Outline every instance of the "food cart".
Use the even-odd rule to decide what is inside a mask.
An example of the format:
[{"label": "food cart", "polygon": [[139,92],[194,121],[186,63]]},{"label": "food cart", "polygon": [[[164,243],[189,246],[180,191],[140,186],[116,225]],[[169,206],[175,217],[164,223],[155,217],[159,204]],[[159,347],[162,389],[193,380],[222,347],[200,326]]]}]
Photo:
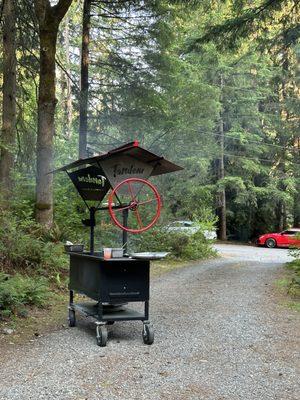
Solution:
[{"label": "food cart", "polygon": [[[68,250],[70,258],[69,303],[69,326],[73,328],[76,324],[76,312],[93,317],[96,324],[96,337],[98,346],[106,346],[108,333],[107,326],[119,321],[130,321],[139,320],[143,322],[142,338],[145,344],[152,344],[154,340],[153,328],[149,320],[149,276],[150,260],[161,258],[166,254],[160,253],[136,253],[130,254],[128,250],[128,233],[138,234],[151,228],[157,221],[160,215],[161,205],[161,198],[156,188],[148,179],[151,177],[181,170],[181,167],[139,146],[139,142],[135,141],[105,153],[73,162],[54,171],[65,171],[73,183],[89,211],[89,218],[82,221],[85,225],[90,227],[90,251],[85,251],[80,247],[69,245]],[[96,223],[96,213],[100,211],[108,211],[112,220],[123,232],[122,236],[123,240],[121,248],[95,251],[94,236],[94,230]],[[74,292],[87,296],[92,301],[80,303],[74,303]],[[143,313],[126,307],[131,302],[143,302]]]}]

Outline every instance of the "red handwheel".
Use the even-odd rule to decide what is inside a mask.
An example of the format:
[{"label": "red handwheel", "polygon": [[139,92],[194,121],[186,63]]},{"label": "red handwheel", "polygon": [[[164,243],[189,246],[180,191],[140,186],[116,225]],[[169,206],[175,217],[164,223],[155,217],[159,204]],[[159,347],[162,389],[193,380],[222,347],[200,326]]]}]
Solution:
[{"label": "red handwheel", "polygon": [[[126,231],[137,234],[145,231],[151,228],[156,222],[160,216],[161,204],[161,199],[156,187],[146,180],[138,178],[130,178],[124,180],[115,187],[109,195],[108,204],[109,212],[112,219],[117,226]],[[127,226],[124,226],[123,213],[124,210],[128,210]],[[120,204],[117,207],[116,204]]]}]

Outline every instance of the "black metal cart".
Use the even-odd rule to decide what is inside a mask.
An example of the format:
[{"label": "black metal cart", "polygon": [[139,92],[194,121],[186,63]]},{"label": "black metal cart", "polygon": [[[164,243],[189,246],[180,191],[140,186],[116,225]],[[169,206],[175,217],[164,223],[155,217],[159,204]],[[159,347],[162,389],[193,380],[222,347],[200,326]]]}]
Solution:
[{"label": "black metal cart", "polygon": [[[145,344],[152,344],[154,339],[153,329],[149,321],[149,268],[150,264],[149,260],[142,260],[132,259],[125,257],[106,260],[100,255],[87,253],[74,253],[70,255],[70,291],[69,322],[70,326],[75,326],[76,322],[75,315],[75,310],[97,319],[96,330],[97,343],[101,346],[106,346],[107,334],[106,324],[111,324],[117,321],[125,321],[138,320],[143,321],[144,326],[143,331],[143,339]],[[73,291],[83,294],[97,302],[89,303],[74,304]],[[129,302],[144,302],[144,312],[142,313],[132,310],[125,306]]]},{"label": "black metal cart", "polygon": [[[90,226],[90,252],[69,252],[70,258],[70,275],[69,326],[73,328],[76,324],[76,311],[95,318],[97,345],[106,347],[107,339],[107,326],[119,321],[131,321],[138,320],[143,322],[142,338],[145,344],[152,344],[154,340],[154,331],[149,319],[149,286],[150,258],[137,259],[129,255],[127,246],[128,232],[137,234],[151,228],[159,217],[161,204],[160,197],[155,187],[148,181],[148,177],[178,171],[182,168],[144,149],[135,141],[101,155],[75,161],[55,171],[66,171],[82,198],[90,212],[90,218],[83,221],[84,225]],[[94,228],[96,224],[96,212],[108,210],[112,219],[123,231],[123,257],[105,259],[102,252],[94,252]],[[144,312],[139,312],[126,307],[130,302],[143,302]],[[84,294],[93,302],[74,303],[74,293]],[[100,205],[110,189],[108,200],[108,205]],[[148,209],[144,217],[143,210],[147,207]]]}]

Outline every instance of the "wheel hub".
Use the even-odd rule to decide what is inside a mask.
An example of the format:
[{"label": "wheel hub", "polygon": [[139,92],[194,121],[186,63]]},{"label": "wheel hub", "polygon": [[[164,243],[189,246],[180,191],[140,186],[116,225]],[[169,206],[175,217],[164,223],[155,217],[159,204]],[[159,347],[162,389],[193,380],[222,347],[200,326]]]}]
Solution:
[{"label": "wheel hub", "polygon": [[132,201],[130,204],[130,208],[128,208],[132,211],[136,211],[138,206],[138,202],[136,201]]}]

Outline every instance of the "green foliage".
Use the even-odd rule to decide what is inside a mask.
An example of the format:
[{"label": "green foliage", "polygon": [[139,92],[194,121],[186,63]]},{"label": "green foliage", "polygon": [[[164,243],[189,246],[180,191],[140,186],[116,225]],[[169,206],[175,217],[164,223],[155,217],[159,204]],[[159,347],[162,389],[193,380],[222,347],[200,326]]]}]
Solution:
[{"label": "green foliage", "polygon": [[[225,187],[228,224],[228,234],[239,239],[249,240],[261,232],[280,229],[282,225],[300,224],[300,197],[299,152],[296,147],[299,136],[298,118],[297,65],[299,61],[299,46],[296,33],[297,13],[296,2],[271,1],[234,2],[173,2],[161,0],[153,2],[125,1],[105,2],[93,2],[90,49],[91,58],[88,115],[88,143],[96,151],[105,151],[132,139],[138,139],[145,148],[163,155],[183,166],[185,170],[180,173],[156,179],[164,200],[164,221],[180,218],[206,220],[208,215],[215,215],[218,204],[218,191]],[[37,79],[39,70],[37,34],[28,2],[18,2],[18,60],[17,122],[18,144],[15,148],[16,166],[14,172],[16,192],[12,207],[19,221],[26,220],[30,225],[34,216]],[[79,83],[80,72],[78,66],[81,42],[82,2],[73,2],[66,19],[62,21],[57,47],[57,99],[54,156],[55,165],[61,165],[77,158],[78,135]],[[54,175],[54,227],[42,240],[53,242],[69,240],[88,244],[88,230],[82,228],[81,219],[89,218],[81,201],[64,173]],[[224,129],[224,149],[225,179],[219,179],[218,162],[220,158],[219,127],[222,118]],[[106,242],[111,242],[120,235],[106,227],[96,233],[97,247]],[[68,99],[72,107],[72,121],[68,121]],[[186,43],[196,43],[193,52],[187,49]],[[234,51],[230,51],[231,44],[239,44]],[[270,50],[262,52],[257,44]],[[67,89],[67,81],[71,86],[71,94]],[[227,44],[226,52],[220,42]],[[100,219],[107,223],[106,215]]]},{"label": "green foliage", "polygon": [[161,228],[146,232],[133,238],[132,241],[132,246],[137,251],[165,251],[170,252],[170,257],[173,258],[188,260],[193,260],[206,258],[215,255],[215,253],[211,247],[211,242],[205,238],[202,232],[200,231],[192,235],[188,235],[184,233],[174,232],[169,232],[165,229]]},{"label": "green foliage", "polygon": [[[175,219],[190,219],[199,223],[201,231],[191,236],[178,233],[170,233],[160,226],[139,236],[129,235],[130,248],[142,251],[169,251],[174,258],[197,259],[213,255],[210,245],[201,232],[211,229],[217,222],[215,215],[220,191],[226,189],[227,227],[229,237],[247,241],[263,232],[282,229],[284,225],[300,225],[300,203],[299,80],[296,67],[299,62],[299,43],[296,1],[266,0],[221,2],[117,1],[93,2],[90,49],[90,84],[88,114],[88,144],[97,151],[104,151],[137,138],[144,147],[182,165],[185,170],[154,179],[165,202],[160,222],[163,226]],[[37,36],[29,1],[19,1],[17,21],[17,143],[14,147],[15,166],[13,173],[14,188],[8,208],[0,208],[0,269],[11,274],[0,278],[0,308],[2,317],[10,315],[25,304],[43,304],[43,276],[58,287],[64,287],[67,262],[62,243],[68,240],[89,245],[89,229],[82,226],[81,220],[89,217],[87,210],[65,174],[54,174],[54,226],[46,230],[34,222],[36,173],[37,90],[39,65]],[[68,16],[62,23],[57,45],[56,132],[54,143],[54,162],[57,167],[77,158],[79,94],[80,71],[78,67],[81,42],[81,1],[72,3]],[[114,247],[121,242],[122,232],[112,224],[106,212],[96,215],[95,248]],[[290,267],[295,274],[289,290],[295,295],[299,289],[299,253]],[[225,177],[220,179],[220,126],[224,130],[224,157]],[[71,121],[68,115],[71,106]]]},{"label": "green foliage", "polygon": [[295,259],[292,262],[288,263],[287,268],[294,273],[288,287],[288,290],[289,294],[295,297],[300,298],[300,249],[298,248],[299,249],[294,249],[290,250],[291,253]]},{"label": "green foliage", "polygon": [[[300,168],[298,114],[297,67],[300,52],[296,34],[297,12],[296,1],[289,2],[256,0],[252,2],[235,1],[231,2],[173,2],[163,0],[153,2],[125,1],[107,2],[93,2],[90,49],[91,50],[88,134],[88,144],[97,151],[104,151],[130,140],[137,139],[148,149],[168,157],[184,167],[184,171],[156,179],[164,201],[163,224],[177,218],[187,218],[206,223],[215,219],[219,191],[225,188],[226,198],[228,234],[239,239],[248,240],[261,232],[280,229],[285,225],[300,224]],[[84,206],[65,174],[54,175],[54,227],[45,232],[34,223],[35,197],[35,166],[37,79],[39,70],[37,33],[28,2],[18,2],[18,15],[17,62],[18,66],[17,115],[18,146],[15,146],[14,191],[10,205],[12,211],[0,216],[0,255],[3,268],[47,270],[56,277],[65,261],[60,243],[67,240],[88,244],[88,229],[82,226],[81,219],[89,218]],[[80,2],[73,2],[67,18],[62,23],[57,46],[57,88],[56,128],[54,159],[56,165],[61,165],[77,158],[79,89],[77,85],[80,75],[77,56],[80,52],[81,16]],[[113,246],[122,234],[114,228],[110,228],[109,216],[97,214],[96,247]],[[220,138],[220,122],[224,130],[224,155],[225,177],[219,180]],[[72,104],[72,122],[68,121],[68,99]],[[193,51],[187,51],[186,43],[194,43]],[[220,41],[228,45],[226,51],[220,45]],[[67,80],[71,86],[71,93],[67,93]],[[259,51],[258,44],[270,51]],[[229,49],[235,44],[239,44],[233,52]],[[70,61],[66,55],[71,52]]]},{"label": "green foliage", "polygon": [[[251,3],[236,0],[230,3],[230,8],[227,4],[227,12],[230,17],[228,17],[222,21],[218,21],[214,24],[208,25],[207,30],[199,37],[193,39],[189,44],[190,48],[194,48],[209,41],[212,41],[218,44],[220,48],[228,48],[235,49],[243,44],[249,38],[255,38],[259,44],[271,46],[277,46],[281,48],[295,44],[299,38],[299,26],[296,18],[298,9],[296,0],[287,1],[281,0],[267,0],[251,1]],[[265,44],[261,38],[265,39]]]},{"label": "green foliage", "polygon": [[34,306],[43,307],[46,303],[49,297],[49,287],[46,279],[41,277],[32,277],[19,274],[11,275],[0,272],[0,320],[12,316],[10,315],[17,314],[23,316],[25,315],[24,308],[26,306]]},{"label": "green foliage", "polygon": [[[57,243],[55,229],[45,230],[31,219],[30,215],[25,213],[25,206],[21,218],[17,216],[18,212],[0,208],[0,311],[0,318],[7,318],[15,314],[22,316],[27,316],[26,306],[35,306],[42,307],[46,302],[49,297],[50,283],[54,286],[59,287],[63,287],[65,282],[62,277],[65,273],[65,269],[67,265],[67,261],[62,243]],[[2,271],[8,271],[8,273],[1,272]]]},{"label": "green foliage", "polygon": [[52,235],[51,230],[45,230],[29,218],[18,219],[12,211],[0,208],[0,264],[2,269],[7,270],[33,270],[37,273],[46,276],[50,276],[61,269],[66,265],[66,258],[62,244],[58,244],[48,240]]}]

